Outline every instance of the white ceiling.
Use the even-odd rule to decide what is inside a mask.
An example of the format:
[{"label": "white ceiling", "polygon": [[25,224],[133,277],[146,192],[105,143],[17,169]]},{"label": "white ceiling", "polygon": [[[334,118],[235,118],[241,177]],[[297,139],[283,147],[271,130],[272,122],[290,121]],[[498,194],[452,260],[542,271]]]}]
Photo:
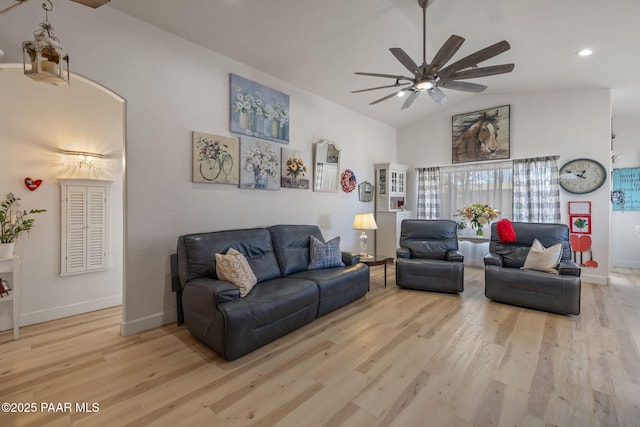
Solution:
[{"label": "white ceiling", "polygon": [[[393,57],[387,48],[400,46],[418,63],[422,62],[422,14],[416,0],[112,0],[109,6],[321,96],[336,103],[396,127],[402,127],[442,108],[423,93],[408,110],[400,110],[401,100],[394,98],[373,106],[368,103],[393,91],[388,89],[351,95],[352,90],[394,83],[386,79],[354,75],[354,71],[360,71],[407,75],[408,71]],[[514,62],[513,73],[471,80],[489,86],[485,94],[603,88],[612,88],[614,116],[640,115],[640,57],[636,43],[640,42],[640,0],[435,0],[427,10],[427,63],[450,34],[461,35],[467,40],[451,62],[503,39],[511,44],[512,49],[480,65],[491,65]],[[475,95],[445,89],[449,106]],[[577,57],[576,52],[585,47],[591,48],[595,53],[588,58]]]}]

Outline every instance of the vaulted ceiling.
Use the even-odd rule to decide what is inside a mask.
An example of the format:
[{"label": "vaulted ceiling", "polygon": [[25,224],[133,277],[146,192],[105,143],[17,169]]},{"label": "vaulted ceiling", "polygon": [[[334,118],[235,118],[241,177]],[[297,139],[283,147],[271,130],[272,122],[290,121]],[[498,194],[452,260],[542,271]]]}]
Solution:
[{"label": "vaulted ceiling", "polygon": [[[422,57],[422,14],[416,0],[112,0],[107,7],[112,7],[351,109],[396,127],[407,125],[442,108],[425,96],[419,97],[409,109],[400,111],[402,100],[394,98],[373,106],[368,103],[389,93],[390,89],[351,95],[352,90],[393,83],[385,79],[353,75],[355,71],[407,74],[406,70],[387,49],[400,46],[417,61]],[[512,49],[481,65],[490,65],[513,62],[516,66],[513,73],[471,80],[489,86],[485,94],[578,90],[597,88],[612,88],[614,116],[640,116],[640,56],[636,45],[640,39],[640,0],[435,0],[427,10],[427,62],[451,34],[461,35],[466,41],[453,61],[501,40],[508,40]],[[476,95],[445,89],[449,106]],[[575,54],[586,46],[595,52],[586,59]]]}]

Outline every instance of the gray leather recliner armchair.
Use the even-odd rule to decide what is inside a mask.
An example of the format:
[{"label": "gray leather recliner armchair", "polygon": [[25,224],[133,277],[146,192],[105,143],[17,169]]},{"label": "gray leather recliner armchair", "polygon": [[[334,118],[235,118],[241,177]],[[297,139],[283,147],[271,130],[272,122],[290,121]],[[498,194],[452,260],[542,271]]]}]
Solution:
[{"label": "gray leather recliner armchair", "polygon": [[464,273],[463,256],[458,250],[457,230],[455,221],[445,220],[404,220],[401,225],[400,248],[397,249],[396,270],[396,283],[399,287],[412,289],[455,293],[464,291]]},{"label": "gray leather recliner armchair", "polygon": [[[516,239],[515,243],[501,243],[495,222],[491,227],[491,240],[488,254],[484,257],[485,269],[485,297],[501,302],[551,312],[565,314],[580,314],[581,269],[571,258],[568,226],[563,224],[550,224],[513,222]],[[522,269],[534,239],[538,239],[546,248],[558,243],[563,244],[563,251],[557,274],[539,271]]]}]

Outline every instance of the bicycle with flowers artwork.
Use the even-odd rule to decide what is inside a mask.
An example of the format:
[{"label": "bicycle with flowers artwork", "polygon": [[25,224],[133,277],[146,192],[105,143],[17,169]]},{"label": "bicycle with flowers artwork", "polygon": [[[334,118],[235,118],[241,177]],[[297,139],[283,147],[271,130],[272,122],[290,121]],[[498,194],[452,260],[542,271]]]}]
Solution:
[{"label": "bicycle with flowers artwork", "polygon": [[230,74],[230,104],[231,110],[230,127],[232,132],[254,137],[266,139],[287,144],[289,143],[289,96],[285,94],[234,74]]}]

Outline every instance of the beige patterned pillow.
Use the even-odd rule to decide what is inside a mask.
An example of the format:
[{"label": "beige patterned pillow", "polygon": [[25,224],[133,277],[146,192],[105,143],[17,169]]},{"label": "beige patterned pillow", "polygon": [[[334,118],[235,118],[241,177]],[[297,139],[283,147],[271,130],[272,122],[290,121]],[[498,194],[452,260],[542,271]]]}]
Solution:
[{"label": "beige patterned pillow", "polygon": [[535,238],[526,259],[523,268],[526,269],[548,272],[557,273],[557,267],[560,261],[562,255],[563,249],[562,243],[558,243],[548,248],[546,248]]},{"label": "beige patterned pillow", "polygon": [[251,290],[257,282],[256,277],[251,268],[247,260],[241,253],[231,247],[225,255],[218,253],[215,254],[216,264],[216,273],[219,279],[227,281],[239,287],[241,297],[245,297]]}]

